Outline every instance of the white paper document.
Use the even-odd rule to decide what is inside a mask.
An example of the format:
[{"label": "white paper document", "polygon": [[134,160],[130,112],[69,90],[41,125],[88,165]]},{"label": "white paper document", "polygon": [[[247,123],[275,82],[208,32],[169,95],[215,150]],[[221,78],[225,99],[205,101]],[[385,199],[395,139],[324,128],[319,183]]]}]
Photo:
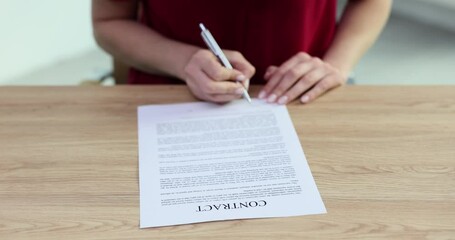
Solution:
[{"label": "white paper document", "polygon": [[138,111],[139,151],[140,196],[140,228],[154,227],[233,219],[280,217],[326,213],[325,208],[311,173],[298,138],[289,115],[285,106],[271,105],[255,99],[251,105],[244,100],[239,100],[223,105],[202,102],[164,105],[140,106]]}]

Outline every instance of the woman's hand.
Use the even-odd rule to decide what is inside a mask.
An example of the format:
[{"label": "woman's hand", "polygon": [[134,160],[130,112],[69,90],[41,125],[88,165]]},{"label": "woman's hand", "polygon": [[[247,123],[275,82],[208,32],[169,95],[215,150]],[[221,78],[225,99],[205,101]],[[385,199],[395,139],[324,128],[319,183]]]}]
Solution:
[{"label": "woman's hand", "polygon": [[[247,90],[249,86],[249,79],[255,74],[255,69],[239,52],[233,51],[223,50],[226,56],[235,69],[227,69],[219,62],[212,52],[203,49],[195,52],[184,68],[183,78],[191,91],[198,99],[220,103],[228,102],[241,97],[243,92],[243,85]],[[235,82],[240,81],[241,83]]]},{"label": "woman's hand", "polygon": [[308,103],[314,100],[321,95],[329,90],[345,83],[347,79],[347,74],[343,74],[336,68],[316,57],[312,57],[306,53],[300,52],[290,59],[278,67],[274,66],[269,67],[264,77],[267,82],[263,89],[260,92],[258,98],[265,99],[270,103],[286,104],[300,97],[301,103]]}]

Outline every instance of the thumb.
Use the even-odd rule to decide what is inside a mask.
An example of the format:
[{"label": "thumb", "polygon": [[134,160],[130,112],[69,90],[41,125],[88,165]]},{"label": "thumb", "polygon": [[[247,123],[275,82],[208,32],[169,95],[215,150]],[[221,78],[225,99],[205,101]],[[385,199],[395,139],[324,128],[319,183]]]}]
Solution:
[{"label": "thumb", "polygon": [[236,69],[243,73],[246,78],[249,79],[254,75],[256,70],[255,69],[253,65],[248,61],[245,58],[241,53],[234,51],[230,51],[226,50],[225,53],[227,57],[235,69]]},{"label": "thumb", "polygon": [[231,73],[231,77],[230,79],[241,82],[244,82],[249,80],[249,77],[245,75],[246,74],[236,69],[231,69],[233,70],[230,70],[232,74]]},{"label": "thumb", "polygon": [[278,67],[273,65],[268,67],[264,76],[264,78],[267,82],[271,77],[271,76],[275,73],[278,68]]}]

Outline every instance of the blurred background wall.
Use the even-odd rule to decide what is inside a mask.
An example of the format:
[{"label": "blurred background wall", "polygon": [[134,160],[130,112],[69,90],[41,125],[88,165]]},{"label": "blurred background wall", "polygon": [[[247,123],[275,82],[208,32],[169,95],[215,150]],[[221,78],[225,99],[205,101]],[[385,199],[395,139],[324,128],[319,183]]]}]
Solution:
[{"label": "blurred background wall", "polygon": [[[0,27],[1,31],[0,44],[0,84],[46,84],[74,83],[85,75],[90,75],[92,66],[78,66],[78,60],[98,49],[93,39],[90,18],[90,0],[77,0],[69,1],[49,0],[31,1],[1,0],[0,5]],[[58,71],[59,64],[68,63],[74,67],[68,66],[62,71]],[[67,75],[73,79],[65,82]],[[36,78],[31,77],[37,72]],[[46,82],[43,78],[49,78]]]},{"label": "blurred background wall", "polygon": [[[92,36],[92,29],[90,23],[90,0],[77,0],[69,1],[49,0],[31,1],[1,0],[0,5],[0,85],[76,85],[86,79],[96,79],[112,70],[110,57],[96,46]],[[395,0],[392,16],[385,30],[376,44],[366,55],[358,65],[354,72],[357,84],[455,84],[455,0]],[[341,10],[346,1],[340,0],[339,5]]]}]

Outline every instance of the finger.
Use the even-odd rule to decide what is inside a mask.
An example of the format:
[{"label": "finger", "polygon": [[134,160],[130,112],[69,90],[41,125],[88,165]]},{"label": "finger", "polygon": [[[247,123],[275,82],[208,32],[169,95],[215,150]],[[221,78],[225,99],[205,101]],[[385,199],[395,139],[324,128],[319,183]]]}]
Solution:
[{"label": "finger", "polygon": [[308,103],[314,101],[314,100],[328,91],[339,85],[337,80],[336,79],[335,75],[328,75],[320,81],[311,89],[303,95],[300,99],[302,103]]},{"label": "finger", "polygon": [[223,94],[213,94],[208,96],[210,102],[211,101],[217,103],[225,103],[233,100],[238,99],[242,96],[241,95]]},{"label": "finger", "polygon": [[309,72],[305,75],[287,92],[279,99],[278,98],[278,103],[281,104],[286,104],[294,100],[310,89],[312,87],[318,82],[324,78],[328,73],[327,69],[319,68],[318,69],[314,69]]},{"label": "finger", "polygon": [[290,59],[281,65],[270,77],[270,78],[267,83],[261,91],[260,94],[261,96],[268,97],[271,92],[276,86],[283,77],[286,72],[300,62],[306,61],[310,59],[312,57],[305,53],[298,53],[298,54],[294,56]]},{"label": "finger", "polygon": [[238,82],[239,84],[243,86],[246,90],[248,90],[250,85],[250,79],[247,79],[247,80],[240,82]]},{"label": "finger", "polygon": [[223,94],[240,95],[244,92],[244,88],[240,83],[236,82],[228,81],[217,82],[211,81],[213,82],[208,83],[207,89],[208,89],[207,93],[212,94]]},{"label": "finger", "polygon": [[193,71],[191,76],[198,86],[202,91],[203,92],[207,94],[240,94],[244,91],[243,90],[241,85],[231,81],[224,81],[218,82],[213,80],[204,72],[200,70],[198,71]]},{"label": "finger", "polygon": [[273,75],[278,68],[277,66],[271,65],[273,66],[269,66],[266,71],[264,77],[264,78],[267,82],[272,74]]},{"label": "finger", "polygon": [[248,79],[252,78],[256,71],[254,66],[239,52],[235,51],[224,51],[226,55],[226,56],[231,63],[235,69],[239,71],[245,75],[246,79]]},{"label": "finger", "polygon": [[237,70],[233,69],[229,69],[221,65],[221,63],[212,58],[208,59],[205,59],[205,60],[201,67],[204,72],[205,72],[207,76],[213,80],[218,81],[235,80],[242,81],[246,79],[246,78],[243,73]]},{"label": "finger", "polygon": [[[265,81],[269,81],[270,77],[275,73],[278,68],[277,66],[273,65],[268,67],[265,73],[264,78]],[[265,99],[266,95],[267,95],[265,91],[261,90],[258,95],[257,97],[260,99]]]},{"label": "finger", "polygon": [[288,102],[288,97],[282,95],[286,92],[301,78],[312,71],[316,67],[312,61],[305,61],[298,64],[293,68],[288,71],[283,77],[278,84],[272,91],[269,95],[268,102],[273,102],[278,99],[282,105]]}]

